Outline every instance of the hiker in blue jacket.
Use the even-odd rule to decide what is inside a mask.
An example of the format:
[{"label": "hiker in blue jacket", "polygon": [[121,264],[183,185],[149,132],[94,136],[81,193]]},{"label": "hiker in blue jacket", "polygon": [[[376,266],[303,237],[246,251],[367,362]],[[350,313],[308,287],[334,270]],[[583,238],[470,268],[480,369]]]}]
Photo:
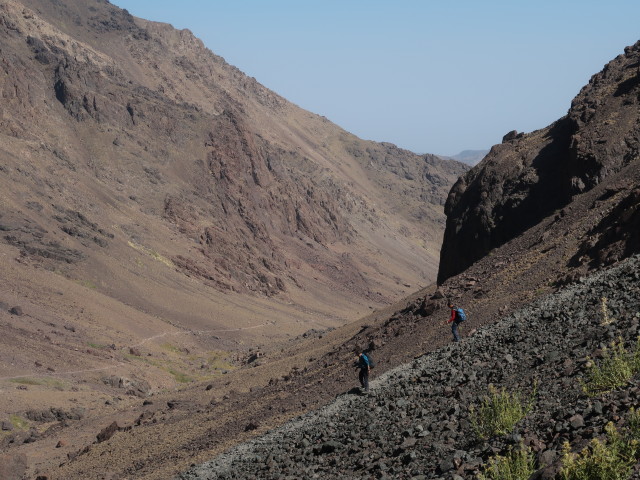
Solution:
[{"label": "hiker in blue jacket", "polygon": [[362,387],[364,388],[365,392],[369,392],[369,382],[368,380],[371,367],[371,362],[365,351],[358,354],[358,357],[356,362],[356,366],[359,370],[359,380]]},{"label": "hiker in blue jacket", "polygon": [[451,328],[454,340],[454,342],[459,342],[460,338],[458,330],[459,324],[466,320],[466,315],[463,309],[455,307],[455,306],[452,302],[448,302],[448,306],[451,310],[451,314],[450,318],[446,324],[452,324]]}]

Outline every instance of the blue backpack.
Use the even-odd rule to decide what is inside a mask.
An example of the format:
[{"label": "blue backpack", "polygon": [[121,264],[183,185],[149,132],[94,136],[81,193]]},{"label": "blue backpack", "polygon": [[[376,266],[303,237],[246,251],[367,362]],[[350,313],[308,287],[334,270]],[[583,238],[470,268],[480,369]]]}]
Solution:
[{"label": "blue backpack", "polygon": [[362,353],[362,358],[363,362],[371,368],[373,368],[375,367],[375,363],[372,358],[364,353]]},{"label": "blue backpack", "polygon": [[456,308],[457,318],[458,322],[461,322],[459,323],[466,321],[467,317],[463,309],[461,308]]}]

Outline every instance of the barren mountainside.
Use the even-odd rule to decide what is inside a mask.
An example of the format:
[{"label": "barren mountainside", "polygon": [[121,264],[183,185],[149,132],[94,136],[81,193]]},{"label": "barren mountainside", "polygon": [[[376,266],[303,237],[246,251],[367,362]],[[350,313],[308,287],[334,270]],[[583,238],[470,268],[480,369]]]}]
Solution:
[{"label": "barren mountainside", "polygon": [[[326,355],[327,363],[338,358],[346,365],[350,353],[366,345],[383,369],[370,394],[361,394],[360,389],[342,390],[326,408],[313,411],[192,468],[178,477],[186,479],[278,478],[347,478],[474,479],[497,458],[522,445],[532,455],[531,479],[569,478],[559,470],[572,464],[564,456],[565,450],[586,457],[592,444],[594,478],[603,478],[605,468],[622,478],[640,478],[637,453],[624,466],[622,461],[606,463],[602,454],[614,442],[613,427],[627,443],[638,398],[637,369],[614,386],[612,380],[621,371],[610,366],[638,349],[640,271],[637,254],[640,249],[640,156],[640,41],[607,65],[577,96],[568,115],[546,129],[524,135],[511,132],[480,164],[456,182],[447,201],[447,229],[443,245],[438,285],[385,319],[370,322],[344,344]],[[502,431],[483,435],[479,428],[498,419],[481,411],[506,415],[506,398],[518,398],[520,406],[526,405],[520,421]],[[469,320],[461,325],[463,341],[451,345],[451,333],[442,323],[449,316],[448,299],[465,308]],[[499,412],[488,407],[492,393],[502,400]],[[345,370],[333,376],[348,385],[349,375]]]},{"label": "barren mountainside", "polygon": [[[361,141],[320,116],[302,110],[249,78],[204,47],[190,32],[136,18],[106,2],[66,1],[7,1],[2,3],[2,136],[2,241],[17,248],[24,260],[61,273],[66,278],[96,285],[99,291],[121,301],[132,302],[121,268],[108,263],[118,261],[131,266],[141,254],[164,264],[179,285],[181,277],[194,279],[202,289],[274,297],[302,309],[319,296],[337,295],[335,304],[320,311],[331,317],[355,318],[355,312],[345,299],[355,299],[362,309],[367,303],[385,304],[412,286],[427,284],[435,274],[444,217],[441,211],[447,189],[466,167],[431,155],[418,156],[388,144]],[[163,299],[148,299],[147,307],[164,317],[169,307]],[[144,284],[151,272],[134,272]]]}]

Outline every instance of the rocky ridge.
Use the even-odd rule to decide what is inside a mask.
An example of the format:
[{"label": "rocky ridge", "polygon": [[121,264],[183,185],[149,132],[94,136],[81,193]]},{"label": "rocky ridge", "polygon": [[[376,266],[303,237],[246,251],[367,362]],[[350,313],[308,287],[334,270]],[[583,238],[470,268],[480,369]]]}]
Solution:
[{"label": "rocky ridge", "polygon": [[[601,436],[608,421],[623,427],[626,414],[640,399],[640,390],[635,381],[609,394],[590,397],[582,389],[590,356],[596,361],[611,342],[622,341],[630,349],[634,348],[640,328],[640,257],[636,256],[522,308],[496,324],[479,329],[461,343],[448,345],[382,375],[374,381],[371,395],[348,392],[325,408],[308,414],[254,441],[239,446],[211,461],[179,476],[180,480],[250,478],[272,479],[297,478],[400,478],[415,479],[474,478],[490,457],[522,442],[534,451],[539,469],[536,478],[552,478],[558,468],[562,445],[566,440],[576,452],[592,439]],[[530,396],[535,394],[533,410],[507,435],[480,442],[472,431],[469,411],[487,392],[489,385]],[[602,323],[602,298],[607,298],[608,313],[613,320],[608,326]]]},{"label": "rocky ridge", "polygon": [[[482,162],[458,180],[450,192],[445,209],[447,220],[438,277],[439,283],[460,272],[495,248],[516,237],[555,211],[571,204],[577,196],[609,182],[618,172],[633,164],[637,170],[640,159],[640,42],[636,42],[606,65],[602,71],[594,75],[573,100],[567,115],[546,128],[526,134],[513,131],[505,135],[502,144],[494,146]],[[616,241],[609,235],[601,237],[602,232],[595,232],[591,242],[599,243],[598,254],[604,259],[610,252],[620,250],[607,243],[624,240],[627,250],[637,251],[638,243],[630,241],[637,231],[636,218],[628,224],[619,225]],[[629,188],[627,205],[638,195]]]}]

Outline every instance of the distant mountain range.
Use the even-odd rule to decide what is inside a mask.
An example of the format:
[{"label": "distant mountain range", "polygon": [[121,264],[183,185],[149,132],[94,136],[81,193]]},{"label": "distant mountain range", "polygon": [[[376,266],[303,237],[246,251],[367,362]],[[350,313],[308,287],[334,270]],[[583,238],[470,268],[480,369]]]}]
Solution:
[{"label": "distant mountain range", "polygon": [[449,157],[453,159],[469,165],[473,166],[477,164],[485,157],[489,150],[464,150],[456,155]]}]

